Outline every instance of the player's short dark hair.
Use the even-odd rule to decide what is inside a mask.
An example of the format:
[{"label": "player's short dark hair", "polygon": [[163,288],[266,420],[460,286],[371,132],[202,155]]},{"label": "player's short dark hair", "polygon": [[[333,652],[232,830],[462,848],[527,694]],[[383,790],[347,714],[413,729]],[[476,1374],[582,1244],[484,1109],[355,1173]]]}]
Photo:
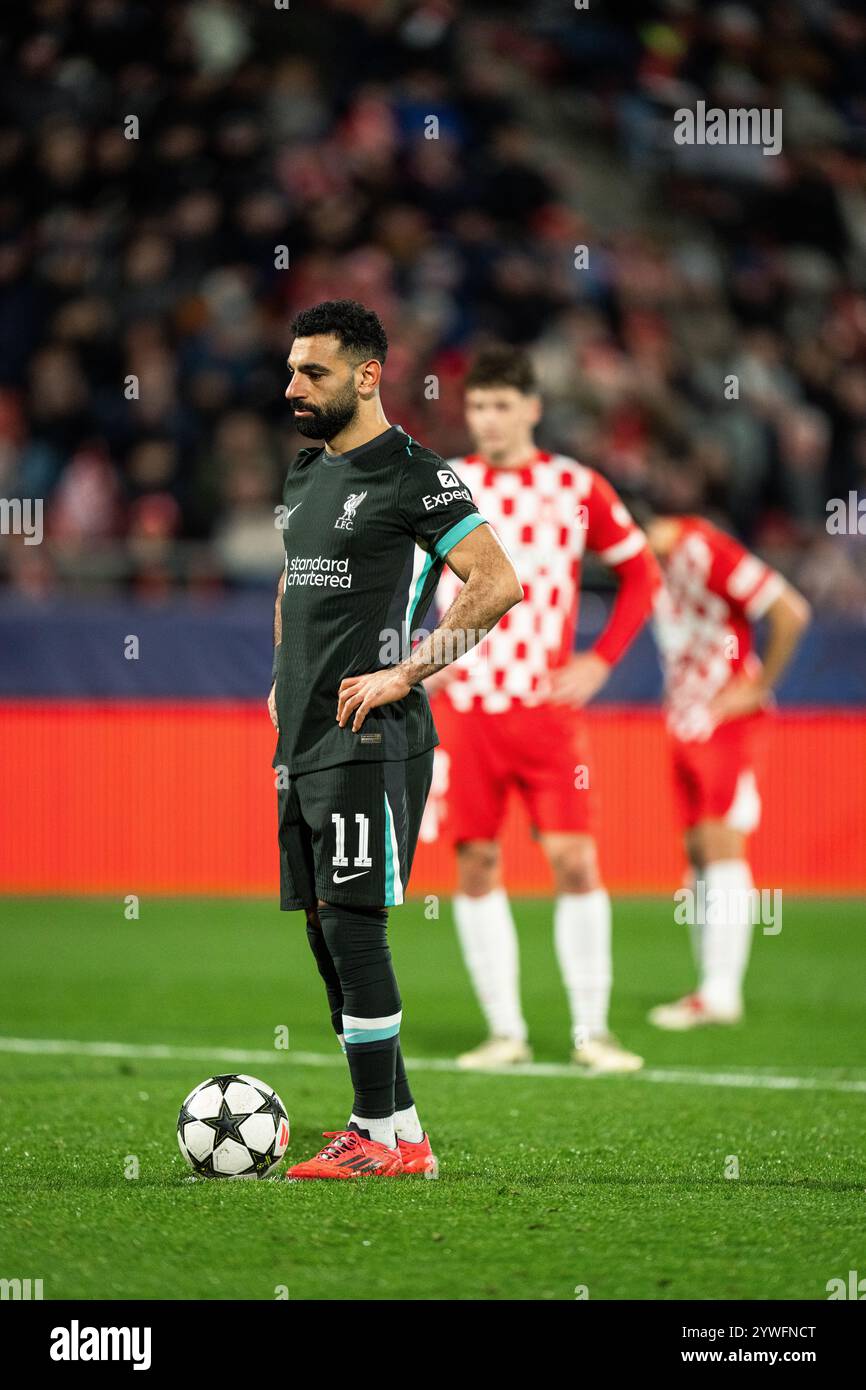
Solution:
[{"label": "player's short dark hair", "polygon": [[492,344],[478,351],[471,364],[465,379],[465,389],[492,387],[511,387],[526,395],[536,394],[538,387],[536,375],[529,353],[522,349],[506,344]]},{"label": "player's short dark hair", "polygon": [[290,325],[293,335],[306,337],[318,334],[332,335],[337,338],[345,352],[361,361],[374,359],[384,364],[388,349],[388,340],[382,324],[376,313],[355,300],[342,299],[322,302],[298,313]]}]

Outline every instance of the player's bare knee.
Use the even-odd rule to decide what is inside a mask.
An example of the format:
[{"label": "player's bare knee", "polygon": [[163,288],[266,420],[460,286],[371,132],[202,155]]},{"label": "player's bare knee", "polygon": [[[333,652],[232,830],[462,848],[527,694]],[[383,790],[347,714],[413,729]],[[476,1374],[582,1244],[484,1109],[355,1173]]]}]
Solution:
[{"label": "player's bare knee", "polygon": [[698,827],[695,840],[698,856],[697,862],[704,867],[718,861],[743,858],[745,851],[745,838],[741,832],[733,829],[720,821],[707,821]]},{"label": "player's bare knee", "polygon": [[601,886],[597,862],[594,858],[569,860],[558,867],[555,873],[556,891],[562,894],[584,894],[592,892]]},{"label": "player's bare knee", "polygon": [[459,844],[457,848],[458,886],[461,893],[471,897],[479,897],[493,891],[499,884],[500,852],[498,844],[493,841],[467,841]]},{"label": "player's bare knee", "polygon": [[601,884],[596,847],[591,839],[564,839],[557,842],[548,842],[546,848],[548,858],[554,878],[556,891],[561,894],[583,894],[595,891]]}]

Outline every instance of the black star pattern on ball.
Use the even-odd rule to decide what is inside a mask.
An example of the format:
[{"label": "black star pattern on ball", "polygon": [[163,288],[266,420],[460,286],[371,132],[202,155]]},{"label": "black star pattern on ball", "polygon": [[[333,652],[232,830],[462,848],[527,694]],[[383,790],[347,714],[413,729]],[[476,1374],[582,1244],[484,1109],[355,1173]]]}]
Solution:
[{"label": "black star pattern on ball", "polygon": [[283,1106],[276,1094],[272,1092],[270,1095],[265,1098],[266,1103],[259,1108],[259,1113],[269,1113],[273,1119],[276,1130],[278,1134],[281,1121],[286,1120],[287,1116]]},{"label": "black star pattern on ball", "polygon": [[238,1127],[248,1118],[248,1112],[233,1114],[229,1109],[227,1102],[223,1100],[217,1117],[202,1119],[203,1123],[215,1131],[214,1151],[227,1139],[233,1139],[242,1146],[247,1147]]}]

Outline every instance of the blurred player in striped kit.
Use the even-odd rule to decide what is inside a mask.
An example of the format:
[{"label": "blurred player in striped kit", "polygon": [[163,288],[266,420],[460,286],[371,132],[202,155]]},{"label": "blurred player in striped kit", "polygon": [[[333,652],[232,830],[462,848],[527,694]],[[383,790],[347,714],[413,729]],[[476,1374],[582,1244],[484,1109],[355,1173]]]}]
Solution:
[{"label": "blurred player in striped kit", "polygon": [[[665,669],[667,724],[670,733],[675,792],[683,827],[695,907],[690,924],[698,977],[697,989],[684,998],[652,1009],[649,1020],[662,1029],[683,1031],[704,1025],[738,1023],[743,1013],[742,986],[748,962],[755,912],[752,876],[746,855],[747,837],[757,829],[761,811],[759,775],[773,690],[789,663],[809,619],[809,604],[781,575],[712,524],[697,516],[655,515],[647,504],[640,509],[650,544],[661,563],[665,582],[655,613],[656,636]],[[754,625],[765,617],[769,628],[763,665],[754,651]]]},{"label": "blurred player in striped kit", "polygon": [[[531,1057],[520,999],[517,936],[507,893],[501,879],[499,840],[509,792],[521,795],[553,875],[556,896],[553,924],[556,951],[572,1014],[574,1062],[592,1071],[633,1071],[643,1063],[608,1032],[608,1008],[611,989],[611,904],[600,875],[590,813],[591,760],[580,710],[602,687],[610,671],[649,616],[660,575],[644,536],[606,479],[573,459],[539,450],[532,439],[542,408],[530,358],[510,345],[480,352],[466,379],[466,421],[476,451],[451,463],[464,479],[482,513],[491,520],[513,560],[524,589],[524,603],[503,618],[476,651],[427,683],[437,698],[436,721],[440,737],[434,784],[446,785],[446,829],[456,846],[459,882],[453,905],[460,944],[490,1035],[458,1062],[467,1069],[520,1064]],[[588,548],[620,579],[616,601],[604,631],[590,651],[574,654],[582,558]],[[436,599],[447,608],[460,586],[444,573]]]}]

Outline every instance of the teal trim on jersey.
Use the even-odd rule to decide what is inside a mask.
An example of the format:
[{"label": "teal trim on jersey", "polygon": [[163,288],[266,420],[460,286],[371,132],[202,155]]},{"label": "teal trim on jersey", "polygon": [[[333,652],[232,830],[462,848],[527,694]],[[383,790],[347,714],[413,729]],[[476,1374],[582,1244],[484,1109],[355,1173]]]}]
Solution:
[{"label": "teal trim on jersey", "polygon": [[438,557],[444,560],[451,548],[481,524],[486,524],[486,519],[476,513],[464,518],[447,531],[435,545],[435,550]]},{"label": "teal trim on jersey", "polygon": [[418,576],[406,610],[406,631],[407,639],[412,630],[414,615],[420,601],[425,581],[434,563],[432,555],[428,553],[423,566]]},{"label": "teal trim on jersey", "polygon": [[345,1034],[345,1040],[347,1044],[363,1044],[386,1039],[393,1037],[400,1032],[400,1021],[378,1029],[350,1029]]}]

